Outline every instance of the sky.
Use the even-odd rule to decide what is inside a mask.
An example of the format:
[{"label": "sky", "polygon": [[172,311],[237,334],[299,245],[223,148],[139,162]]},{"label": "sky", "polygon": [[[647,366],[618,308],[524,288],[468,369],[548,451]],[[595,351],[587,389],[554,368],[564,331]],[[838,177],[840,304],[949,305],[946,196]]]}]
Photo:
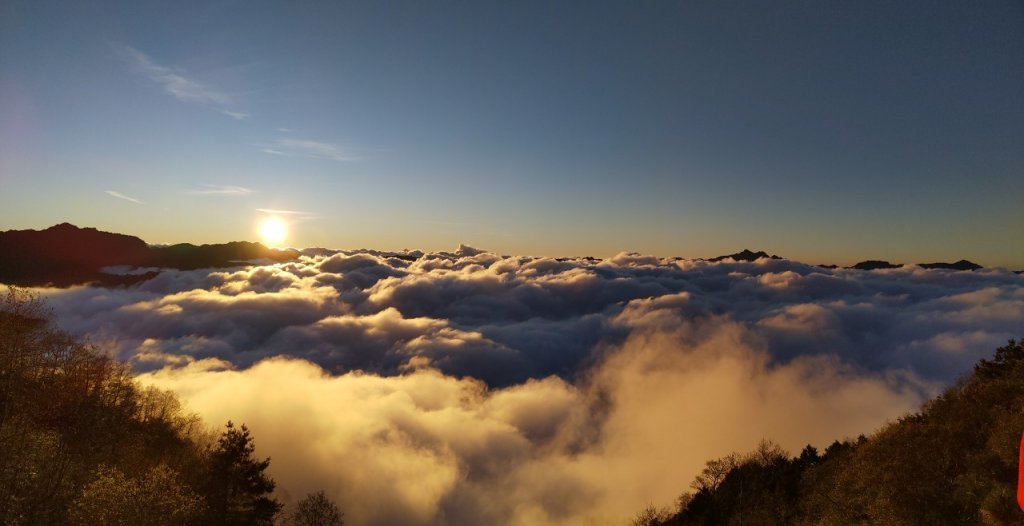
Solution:
[{"label": "sky", "polygon": [[288,245],[306,247],[449,250],[464,242],[500,253],[609,256],[626,250],[662,256],[709,257],[750,247],[813,263],[847,264],[866,259],[915,262],[967,259],[986,265],[1024,268],[1024,146],[1024,6],[1018,2],[518,2],[514,3],[396,2],[7,2],[0,3],[0,228],[42,228],[65,221],[138,236],[152,243],[258,240],[258,222],[273,214],[289,224]]}]

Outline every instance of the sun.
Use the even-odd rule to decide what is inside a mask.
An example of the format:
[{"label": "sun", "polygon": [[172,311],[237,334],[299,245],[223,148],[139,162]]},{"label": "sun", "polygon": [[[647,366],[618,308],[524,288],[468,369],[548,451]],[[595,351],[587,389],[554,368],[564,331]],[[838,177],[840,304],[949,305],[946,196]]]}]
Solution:
[{"label": "sun", "polygon": [[280,218],[273,217],[262,220],[259,226],[259,234],[265,245],[272,246],[280,246],[285,240],[287,236],[287,228],[285,224]]}]

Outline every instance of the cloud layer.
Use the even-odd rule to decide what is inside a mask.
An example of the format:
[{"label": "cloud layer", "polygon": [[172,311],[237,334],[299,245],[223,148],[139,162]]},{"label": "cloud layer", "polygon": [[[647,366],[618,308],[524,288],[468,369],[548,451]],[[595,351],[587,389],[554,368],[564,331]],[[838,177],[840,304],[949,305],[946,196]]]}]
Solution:
[{"label": "cloud layer", "polygon": [[633,334],[586,378],[572,385],[554,376],[495,390],[472,378],[457,379],[426,368],[395,377],[350,373],[335,377],[303,359],[273,358],[241,371],[201,362],[146,374],[142,381],[179,392],[193,409],[216,421],[244,418],[258,438],[260,451],[273,456],[273,476],[296,497],[323,487],[342,507],[353,524],[620,524],[649,502],[672,503],[708,458],[751,448],[761,436],[770,436],[794,450],[809,441],[823,446],[837,436],[852,435],[913,408],[920,399],[911,379],[858,375],[830,358],[806,358],[771,367],[767,355],[743,343],[749,335],[736,323],[716,318],[690,323],[647,302],[624,316],[650,328]]},{"label": "cloud layer", "polygon": [[357,369],[391,376],[425,361],[449,375],[475,377],[497,387],[553,374],[570,380],[608,346],[624,340],[636,328],[620,316],[639,300],[655,299],[671,303],[673,312],[686,319],[720,315],[740,324],[758,340],[773,361],[785,362],[800,356],[828,355],[868,371],[908,370],[931,380],[951,382],[995,346],[1024,330],[1024,278],[999,269],[970,272],[927,270],[915,266],[871,271],[820,268],[786,260],[715,263],[624,254],[605,260],[505,257],[463,246],[457,252],[392,254],[369,251],[339,252],[313,248],[293,263],[210,271],[169,271],[136,287],[124,289],[80,288],[47,291],[64,325],[74,333],[116,339],[120,356],[143,368],[164,365],[153,357],[166,354],[173,363],[214,357],[244,368],[270,356],[287,355],[308,359],[337,374]]},{"label": "cloud layer", "polygon": [[1024,278],[999,269],[961,272],[906,267],[874,271],[826,269],[785,260],[707,262],[622,254],[608,260],[507,257],[463,246],[451,253],[307,250],[296,262],[213,271],[169,271],[130,289],[78,288],[46,291],[64,328],[109,346],[143,373],[143,380],[174,390],[210,421],[244,420],[253,427],[261,454],[272,454],[274,476],[296,497],[321,487],[340,502],[352,524],[543,524],[616,523],[650,502],[667,505],[687,485],[706,459],[753,447],[762,437],[774,438],[790,449],[866,432],[916,406],[1007,339],[1024,333]]}]

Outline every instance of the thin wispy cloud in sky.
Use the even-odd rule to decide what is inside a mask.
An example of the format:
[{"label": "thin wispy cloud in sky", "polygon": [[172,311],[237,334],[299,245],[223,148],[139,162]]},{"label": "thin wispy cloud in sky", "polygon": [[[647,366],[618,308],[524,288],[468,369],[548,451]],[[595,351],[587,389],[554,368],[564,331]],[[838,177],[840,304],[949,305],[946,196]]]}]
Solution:
[{"label": "thin wispy cloud in sky", "polygon": [[209,184],[207,185],[202,185],[203,188],[186,191],[185,193],[192,195],[219,195],[238,196],[251,194],[255,191],[249,188],[231,185],[215,185]]},{"label": "thin wispy cloud in sky", "polygon": [[356,157],[347,152],[341,147],[334,144],[319,141],[282,138],[276,141],[272,146],[262,148],[262,152],[274,155],[315,158],[339,161],[355,161]]},{"label": "thin wispy cloud in sky", "polygon": [[157,63],[146,54],[130,46],[124,45],[115,45],[115,49],[149,79],[158,84],[168,93],[182,101],[221,104],[229,103],[229,98],[225,95],[194,80],[177,71]]},{"label": "thin wispy cloud in sky", "polygon": [[[224,106],[229,105],[233,102],[230,96],[216,89],[187,76],[184,72],[177,69],[159,64],[146,54],[139,50],[123,44],[113,44],[115,51],[148,79],[162,87],[164,91],[183,102],[196,103],[217,106]],[[248,113],[234,111],[223,108],[218,108],[220,112],[238,120],[243,120],[249,117]]]},{"label": "thin wispy cloud in sky", "polygon": [[290,223],[297,223],[309,221],[317,218],[317,216],[309,212],[296,210],[277,209],[265,208],[256,208],[255,210],[260,213],[270,216],[284,216],[281,218]]},{"label": "thin wispy cloud in sky", "polygon": [[248,119],[250,115],[248,113],[231,111],[229,110],[221,110],[221,114],[222,113],[231,117],[237,120],[244,120]]},{"label": "thin wispy cloud in sky", "polygon": [[138,199],[121,193],[116,191],[110,190],[106,190],[105,193],[113,197],[124,200],[132,202],[138,204],[145,204],[144,202]]},{"label": "thin wispy cloud in sky", "polygon": [[286,215],[309,215],[305,212],[301,211],[286,210],[274,209],[260,208],[256,208],[256,211],[269,214]]}]

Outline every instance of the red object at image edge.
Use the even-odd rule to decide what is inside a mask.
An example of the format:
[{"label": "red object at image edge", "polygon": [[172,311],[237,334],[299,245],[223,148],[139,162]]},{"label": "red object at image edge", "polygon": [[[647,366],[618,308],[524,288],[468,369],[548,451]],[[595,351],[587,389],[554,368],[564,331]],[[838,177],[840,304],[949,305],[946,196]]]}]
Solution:
[{"label": "red object at image edge", "polygon": [[1024,435],[1022,435],[1018,468],[1018,477],[1017,500],[1019,507],[1024,511]]}]

